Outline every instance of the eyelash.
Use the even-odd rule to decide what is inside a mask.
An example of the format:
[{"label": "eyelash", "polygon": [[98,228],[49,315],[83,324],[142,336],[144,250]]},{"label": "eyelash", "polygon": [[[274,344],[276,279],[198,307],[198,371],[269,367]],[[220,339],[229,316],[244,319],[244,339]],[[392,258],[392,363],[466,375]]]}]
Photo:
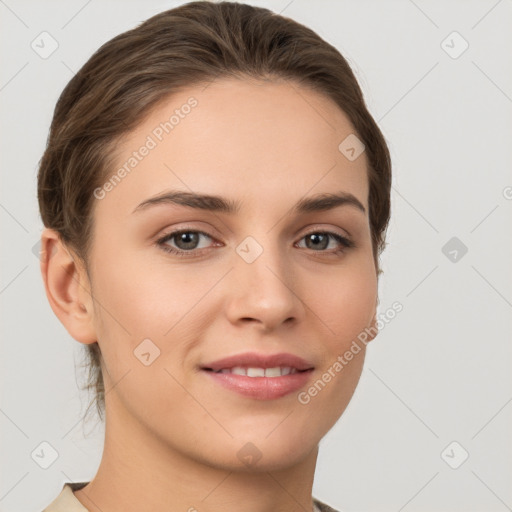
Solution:
[{"label": "eyelash", "polygon": [[[213,240],[213,237],[207,233],[200,230],[183,229],[171,232],[158,239],[156,243],[163,251],[181,257],[195,257],[200,249],[193,249],[186,251],[174,248],[166,245],[166,242],[183,233],[194,233],[203,235]],[[312,249],[310,250],[314,252],[336,255],[343,253],[347,250],[355,247],[354,242],[334,232],[317,230],[305,234],[301,239],[314,234],[328,235],[339,243],[342,247],[333,251],[328,251],[322,250],[316,251]]]}]

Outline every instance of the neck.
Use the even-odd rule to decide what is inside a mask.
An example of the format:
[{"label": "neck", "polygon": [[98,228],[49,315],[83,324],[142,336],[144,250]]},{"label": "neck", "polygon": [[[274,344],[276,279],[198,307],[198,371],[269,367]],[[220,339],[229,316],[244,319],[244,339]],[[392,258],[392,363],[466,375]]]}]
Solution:
[{"label": "neck", "polygon": [[74,493],[78,500],[91,512],[132,512],[143,510],[174,512],[203,512],[233,509],[243,512],[313,512],[312,489],[318,449],[318,445],[300,461],[289,467],[272,467],[258,463],[256,467],[232,466],[228,464],[215,464],[189,456],[177,446],[169,446],[139,423],[117,414],[111,417],[107,413],[105,427],[105,441],[102,459],[96,475],[88,485]]}]

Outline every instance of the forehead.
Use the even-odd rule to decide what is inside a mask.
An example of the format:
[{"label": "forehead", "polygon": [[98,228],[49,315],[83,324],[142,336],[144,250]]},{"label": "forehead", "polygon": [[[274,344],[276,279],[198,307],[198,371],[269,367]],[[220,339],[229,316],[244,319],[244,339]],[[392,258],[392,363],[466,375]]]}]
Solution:
[{"label": "forehead", "polygon": [[339,147],[349,137],[354,137],[355,131],[347,116],[330,98],[290,81],[272,81],[232,79],[223,79],[185,89],[161,101],[137,127],[125,136],[118,147],[113,174],[124,167],[122,180],[111,189],[101,207],[114,200],[118,208],[132,210],[143,199],[169,189],[202,192],[240,199],[249,207],[261,209],[263,199],[284,204],[289,200],[295,202],[308,193],[332,192],[342,190],[352,193],[367,207],[368,191],[365,153],[351,161]]}]

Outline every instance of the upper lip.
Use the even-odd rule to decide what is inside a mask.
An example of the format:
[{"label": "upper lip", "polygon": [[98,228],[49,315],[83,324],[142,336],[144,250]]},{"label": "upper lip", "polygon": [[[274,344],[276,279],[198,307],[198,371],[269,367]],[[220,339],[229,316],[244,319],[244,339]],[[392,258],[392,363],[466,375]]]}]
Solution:
[{"label": "upper lip", "polygon": [[289,353],[265,354],[250,352],[247,353],[237,354],[220,359],[203,365],[203,369],[210,369],[214,371],[236,367],[251,367],[260,368],[289,367],[294,368],[301,371],[311,369],[315,367],[307,361],[300,357]]}]

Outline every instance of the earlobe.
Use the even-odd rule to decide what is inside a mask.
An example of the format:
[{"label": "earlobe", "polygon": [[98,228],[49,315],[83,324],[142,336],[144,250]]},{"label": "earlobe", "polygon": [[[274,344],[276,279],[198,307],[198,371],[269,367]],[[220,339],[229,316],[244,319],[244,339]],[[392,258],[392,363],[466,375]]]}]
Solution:
[{"label": "earlobe", "polygon": [[374,313],[371,321],[366,331],[368,335],[366,342],[369,342],[373,340],[377,335],[379,331],[378,327],[377,316],[377,312],[375,307],[375,311]]},{"label": "earlobe", "polygon": [[54,312],[71,336],[77,341],[88,344],[97,341],[94,326],[94,312],[88,277],[85,269],[78,258],[74,257],[62,241],[60,235],[54,229],[44,228],[41,238],[40,266],[47,297]]}]

